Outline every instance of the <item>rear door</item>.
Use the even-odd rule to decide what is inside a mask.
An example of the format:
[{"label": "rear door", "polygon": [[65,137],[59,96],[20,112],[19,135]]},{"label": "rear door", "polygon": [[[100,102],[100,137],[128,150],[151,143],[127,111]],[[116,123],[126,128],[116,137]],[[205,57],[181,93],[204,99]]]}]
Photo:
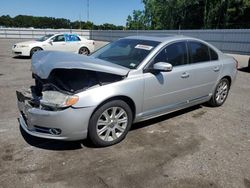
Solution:
[{"label": "rear door", "polygon": [[205,44],[201,42],[197,41],[188,41],[189,57],[189,64],[190,68],[188,72],[190,81],[192,84],[192,89],[190,93],[190,98],[189,100],[201,99],[204,97],[206,97],[213,92],[213,89],[218,79],[222,66],[218,59],[218,54],[211,48]]},{"label": "rear door", "polygon": [[80,48],[81,44],[81,40],[80,39],[77,35],[73,34],[65,34],[65,37],[67,49],[70,52],[78,52]]}]

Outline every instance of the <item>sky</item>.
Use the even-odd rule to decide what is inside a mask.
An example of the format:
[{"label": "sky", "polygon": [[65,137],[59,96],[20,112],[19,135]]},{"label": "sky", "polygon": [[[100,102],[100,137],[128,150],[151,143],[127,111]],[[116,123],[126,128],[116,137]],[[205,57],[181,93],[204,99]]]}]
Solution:
[{"label": "sky", "polygon": [[[24,15],[43,16],[71,19],[69,20],[74,21],[78,20],[87,21],[87,0],[2,0],[0,7],[0,15],[9,15],[13,17],[20,14]],[[126,20],[128,15],[132,15],[133,10],[143,10],[142,0],[89,0],[89,21],[93,22],[94,24],[99,25],[105,23],[109,23],[117,25],[126,25]]]}]

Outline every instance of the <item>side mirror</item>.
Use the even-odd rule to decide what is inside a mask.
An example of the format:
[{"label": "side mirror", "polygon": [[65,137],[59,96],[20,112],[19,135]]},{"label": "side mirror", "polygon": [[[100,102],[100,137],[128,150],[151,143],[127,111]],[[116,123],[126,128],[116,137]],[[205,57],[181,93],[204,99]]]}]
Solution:
[{"label": "side mirror", "polygon": [[47,42],[52,45],[53,44],[53,40],[52,39]]},{"label": "side mirror", "polygon": [[173,67],[170,63],[164,62],[157,62],[159,63],[155,63],[153,66],[153,69],[159,71],[164,72],[168,72],[172,71]]}]

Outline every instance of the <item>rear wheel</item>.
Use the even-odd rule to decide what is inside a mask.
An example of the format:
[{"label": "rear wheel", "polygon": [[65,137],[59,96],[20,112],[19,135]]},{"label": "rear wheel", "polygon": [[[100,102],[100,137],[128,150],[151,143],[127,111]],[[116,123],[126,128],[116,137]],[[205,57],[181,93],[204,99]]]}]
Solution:
[{"label": "rear wheel", "polygon": [[30,52],[30,56],[32,57],[34,53],[36,53],[38,51],[44,50],[43,49],[39,47],[35,47],[33,48],[32,48]]},{"label": "rear wheel", "polygon": [[90,51],[89,52],[88,48],[84,47],[81,47],[79,50],[79,54],[85,55],[89,55]]},{"label": "rear wheel", "polygon": [[125,138],[131,126],[132,122],[132,112],[128,104],[123,101],[119,100],[115,100],[109,102],[105,104],[95,111],[90,120],[88,131],[88,135],[93,144],[100,147],[109,146],[118,143]]},{"label": "rear wheel", "polygon": [[222,79],[221,79],[219,83],[217,85],[212,97],[208,103],[212,106],[216,107],[220,106],[225,102],[228,95],[229,89],[230,87],[229,80],[225,78],[224,78]]}]

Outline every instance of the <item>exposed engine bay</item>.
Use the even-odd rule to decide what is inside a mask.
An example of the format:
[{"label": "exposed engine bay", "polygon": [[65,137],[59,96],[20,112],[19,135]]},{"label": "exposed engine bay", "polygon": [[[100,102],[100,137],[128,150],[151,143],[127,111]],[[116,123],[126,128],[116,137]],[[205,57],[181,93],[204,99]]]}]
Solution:
[{"label": "exposed engine bay", "polygon": [[48,110],[59,110],[75,105],[79,99],[78,93],[91,88],[97,87],[122,80],[128,75],[129,69],[118,65],[115,65],[109,62],[91,57],[85,57],[71,53],[67,53],[48,51],[44,51],[35,54],[32,58],[31,68],[32,70],[32,76],[35,80],[35,85],[30,87],[30,89],[21,91],[17,91],[17,97],[19,101],[27,103],[33,107]]},{"label": "exposed engine bay", "polygon": [[38,76],[34,74],[33,73],[33,77],[35,80],[35,86],[34,90],[37,96],[41,96],[43,91],[47,91],[50,90],[55,91],[59,91],[66,94],[75,94],[78,92],[86,90],[91,87],[100,86],[118,81],[122,80],[125,77],[121,76],[107,73],[101,72],[92,71],[80,69],[54,69],[50,74],[48,78],[46,79],[42,79]]},{"label": "exposed engine bay", "polygon": [[38,108],[51,111],[58,110],[66,108],[70,106],[74,103],[77,102],[78,98],[75,94],[82,91],[86,90],[90,88],[97,87],[107,84],[122,80],[125,76],[121,76],[107,73],[86,70],[80,69],[54,69],[50,74],[47,79],[42,79],[35,74],[32,75],[35,80],[35,86],[31,86],[30,89],[22,90],[17,92],[17,97],[19,101],[26,102],[32,107]]}]

